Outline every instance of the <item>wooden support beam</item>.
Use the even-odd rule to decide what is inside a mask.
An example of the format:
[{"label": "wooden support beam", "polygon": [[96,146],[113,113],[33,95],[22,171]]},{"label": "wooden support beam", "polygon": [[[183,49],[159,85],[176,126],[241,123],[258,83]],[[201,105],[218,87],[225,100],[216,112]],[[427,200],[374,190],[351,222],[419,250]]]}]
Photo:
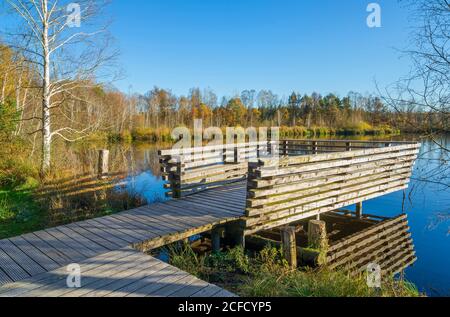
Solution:
[{"label": "wooden support beam", "polygon": [[224,232],[224,228],[222,227],[216,227],[211,230],[211,235],[212,249],[213,253],[217,253],[221,251],[221,238],[223,238]]},{"label": "wooden support beam", "polygon": [[360,202],[356,204],[356,214],[357,218],[362,219],[363,217],[363,202]]},{"label": "wooden support beam", "polygon": [[296,235],[296,228],[291,226],[290,226],[282,228],[281,231],[282,243],[283,253],[285,258],[289,264],[291,268],[297,268],[297,258]]},{"label": "wooden support beam", "polygon": [[327,247],[327,240],[326,225],[325,221],[311,220],[308,225],[308,246],[311,248],[321,250]]},{"label": "wooden support beam", "polygon": [[104,149],[99,151],[98,166],[98,178],[100,179],[104,179],[108,177],[109,169],[109,150],[106,150]]},{"label": "wooden support beam", "polygon": [[240,221],[237,222],[228,224],[225,228],[225,233],[228,244],[229,242],[233,247],[240,246],[244,248],[245,248],[245,241],[244,224]]}]

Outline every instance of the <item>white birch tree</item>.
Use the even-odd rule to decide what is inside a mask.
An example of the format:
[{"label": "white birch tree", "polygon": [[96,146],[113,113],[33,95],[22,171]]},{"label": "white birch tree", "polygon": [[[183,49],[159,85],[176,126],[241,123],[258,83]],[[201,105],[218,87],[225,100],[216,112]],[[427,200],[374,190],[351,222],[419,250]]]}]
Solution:
[{"label": "white birch tree", "polygon": [[85,126],[81,130],[77,124],[60,126],[53,120],[64,103],[82,98],[75,93],[81,89],[111,78],[109,70],[113,63],[116,52],[112,50],[111,38],[107,30],[108,23],[103,18],[101,13],[106,4],[104,0],[79,0],[75,3],[62,0],[6,0],[17,23],[10,28],[5,34],[6,44],[24,57],[24,61],[37,70],[38,81],[28,88],[37,89],[42,100],[42,111],[40,116],[36,117],[40,122],[40,128],[32,133],[41,133],[41,173],[45,174],[49,169],[51,164],[51,148],[52,140],[56,137],[60,137],[67,141],[75,141],[85,136],[93,126]]}]

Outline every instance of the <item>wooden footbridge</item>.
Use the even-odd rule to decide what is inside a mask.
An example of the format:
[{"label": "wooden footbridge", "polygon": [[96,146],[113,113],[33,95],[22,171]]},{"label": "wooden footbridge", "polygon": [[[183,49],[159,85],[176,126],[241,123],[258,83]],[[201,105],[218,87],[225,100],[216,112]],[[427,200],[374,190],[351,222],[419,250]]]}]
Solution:
[{"label": "wooden footbridge", "polygon": [[[160,156],[164,177],[167,181],[168,194],[175,199],[104,217],[44,230],[0,241],[0,296],[233,296],[233,294],[198,279],[144,253],[153,249],[203,233],[211,232],[213,247],[218,248],[222,234],[233,243],[245,244],[245,236],[323,214],[406,188],[421,144],[400,142],[309,141],[289,140],[280,142],[264,142],[161,151]],[[81,288],[67,288],[68,264],[78,264],[81,270]]]}]

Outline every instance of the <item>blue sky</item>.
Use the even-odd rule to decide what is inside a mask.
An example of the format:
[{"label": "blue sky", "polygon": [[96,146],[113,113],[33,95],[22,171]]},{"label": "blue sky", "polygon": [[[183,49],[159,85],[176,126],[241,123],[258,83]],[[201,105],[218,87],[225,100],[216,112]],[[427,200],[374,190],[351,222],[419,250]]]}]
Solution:
[{"label": "blue sky", "polygon": [[[270,89],[281,96],[290,94],[293,90],[303,93],[319,92],[324,94],[332,91],[342,96],[353,90],[363,93],[375,91],[375,80],[383,86],[393,82],[408,71],[408,60],[395,49],[403,49],[408,43],[410,22],[406,10],[395,0],[161,0],[112,0],[109,10],[113,23],[111,30],[121,51],[120,62],[126,77],[115,84],[120,90],[144,93],[154,86],[171,89],[175,94],[187,94],[190,87],[211,88],[219,95],[231,96],[244,89]],[[371,2],[380,3],[382,10],[382,28],[368,28],[366,24],[366,7]]]}]

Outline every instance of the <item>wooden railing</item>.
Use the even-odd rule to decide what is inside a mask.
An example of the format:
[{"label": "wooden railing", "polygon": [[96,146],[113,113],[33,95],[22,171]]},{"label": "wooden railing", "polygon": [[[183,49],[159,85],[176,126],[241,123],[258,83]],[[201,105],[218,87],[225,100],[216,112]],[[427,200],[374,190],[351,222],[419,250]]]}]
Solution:
[{"label": "wooden railing", "polygon": [[163,178],[167,181],[166,188],[171,190],[166,194],[174,198],[179,198],[212,188],[225,185],[230,183],[247,180],[248,162],[254,162],[261,158],[266,157],[272,152],[278,151],[278,142],[272,142],[264,141],[262,142],[235,144],[230,144],[184,149],[172,149],[159,151],[160,161],[162,168]]},{"label": "wooden railing", "polygon": [[404,142],[323,141],[282,141],[280,148],[284,155],[277,159],[259,159],[258,162],[249,163],[247,206],[245,222],[246,234],[251,234],[263,230],[280,226],[335,210],[407,188],[415,161],[421,144]]},{"label": "wooden railing", "polygon": [[392,219],[387,219],[367,229],[344,238],[331,244],[327,252],[327,257],[326,261],[328,268],[333,269],[339,268],[354,274],[362,273],[366,269],[368,264],[373,263],[380,265],[384,274],[390,274],[394,275],[415,262],[417,259],[415,255],[414,247],[410,232],[406,215],[401,215]]}]

